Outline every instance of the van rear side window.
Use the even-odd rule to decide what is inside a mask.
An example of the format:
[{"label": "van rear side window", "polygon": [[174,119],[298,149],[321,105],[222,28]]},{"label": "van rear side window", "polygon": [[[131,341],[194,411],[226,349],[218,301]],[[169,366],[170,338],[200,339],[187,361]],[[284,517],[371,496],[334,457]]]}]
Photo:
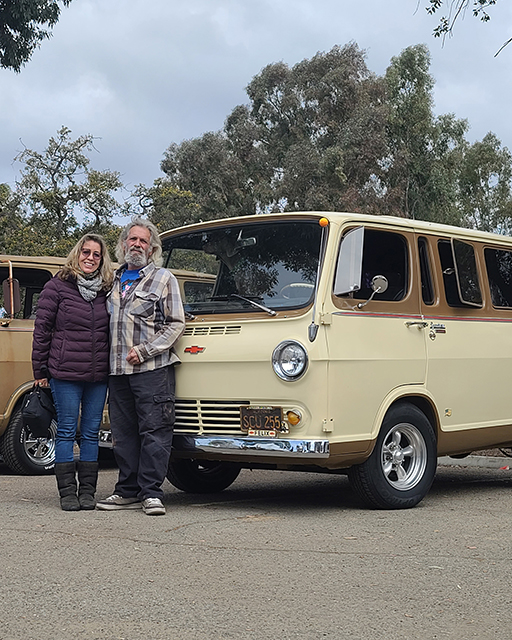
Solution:
[{"label": "van rear side window", "polygon": [[482,298],[474,249],[471,244],[454,239],[450,240],[439,240],[438,247],[442,270],[446,301],[451,307],[482,307]]},{"label": "van rear side window", "polygon": [[[21,310],[16,314],[15,318],[20,319],[34,319],[36,311],[38,298],[46,282],[51,279],[52,274],[46,270],[25,268],[14,266],[13,273],[14,278],[19,281],[20,288]],[[0,283],[9,277],[9,268],[1,266],[0,269]],[[4,308],[4,304],[2,288],[0,286],[0,310]]]},{"label": "van rear side window", "polygon": [[420,263],[421,283],[422,299],[425,304],[430,305],[434,304],[434,290],[428,248],[428,240],[424,237],[420,237],[418,240],[418,246]]},{"label": "van rear side window", "polygon": [[486,248],[484,251],[485,260],[490,288],[491,298],[493,306],[503,308],[512,308],[512,252],[504,250]]}]

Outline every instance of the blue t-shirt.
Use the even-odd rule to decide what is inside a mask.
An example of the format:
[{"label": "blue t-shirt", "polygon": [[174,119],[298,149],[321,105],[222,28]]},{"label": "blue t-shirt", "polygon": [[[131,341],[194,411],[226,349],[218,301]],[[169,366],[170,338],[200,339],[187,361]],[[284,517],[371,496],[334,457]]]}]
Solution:
[{"label": "blue t-shirt", "polygon": [[123,299],[130,288],[136,281],[138,279],[139,275],[141,269],[129,270],[127,269],[122,273],[120,278],[121,286],[121,295]]}]

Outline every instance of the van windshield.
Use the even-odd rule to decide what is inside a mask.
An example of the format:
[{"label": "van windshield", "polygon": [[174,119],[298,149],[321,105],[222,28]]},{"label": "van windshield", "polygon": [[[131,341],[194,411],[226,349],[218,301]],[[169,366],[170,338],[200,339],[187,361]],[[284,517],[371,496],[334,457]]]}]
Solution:
[{"label": "van windshield", "polygon": [[184,306],[189,313],[220,313],[242,311],[262,311],[252,302],[276,311],[304,307],[312,301],[316,279],[320,248],[321,228],[316,221],[294,221],[278,222],[274,220],[248,224],[230,225],[186,233],[163,239],[164,266],[171,269],[182,269],[205,274],[205,287],[196,287],[196,296],[188,296]]}]

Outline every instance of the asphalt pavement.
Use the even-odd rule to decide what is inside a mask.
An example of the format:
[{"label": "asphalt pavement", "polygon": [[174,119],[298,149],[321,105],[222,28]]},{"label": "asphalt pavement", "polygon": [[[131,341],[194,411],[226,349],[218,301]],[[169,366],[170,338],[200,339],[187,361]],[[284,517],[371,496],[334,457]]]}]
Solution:
[{"label": "asphalt pavement", "polygon": [[[266,471],[244,471],[232,486],[220,494],[199,496],[179,492],[166,481],[164,499],[168,515],[150,518],[139,511],[65,513],[59,507],[54,477],[22,477],[9,474],[5,467],[0,467],[1,526],[0,531],[0,640],[293,640],[345,640],[510,639],[512,618],[511,572],[512,472],[506,459],[500,458],[500,466],[492,466],[490,458],[473,467],[467,458],[440,465],[430,494],[413,510],[379,511],[362,508],[343,476]],[[105,463],[100,472],[98,496],[111,494],[116,478],[115,466]]]}]

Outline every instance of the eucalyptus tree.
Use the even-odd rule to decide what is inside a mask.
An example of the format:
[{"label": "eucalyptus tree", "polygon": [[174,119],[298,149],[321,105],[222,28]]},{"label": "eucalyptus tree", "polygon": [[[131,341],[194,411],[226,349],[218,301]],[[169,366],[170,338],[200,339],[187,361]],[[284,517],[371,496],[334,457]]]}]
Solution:
[{"label": "eucalyptus tree", "polygon": [[[181,222],[271,211],[316,210],[341,210],[388,214],[482,228],[507,228],[510,187],[506,177],[512,162],[495,137],[486,138],[476,147],[467,141],[468,122],[451,114],[434,115],[433,95],[434,80],[430,72],[430,53],[425,45],[410,46],[392,59],[384,76],[378,77],[367,68],[364,51],[352,43],[316,55],[291,67],[282,62],[267,65],[247,86],[248,104],[237,106],[227,118],[223,130],[168,147],[161,166],[166,176],[163,184],[189,193],[199,209],[183,211]],[[478,176],[489,175],[488,184],[477,186]]]},{"label": "eucalyptus tree", "polygon": [[436,117],[433,112],[433,96],[434,80],[430,73],[430,55],[425,44],[406,48],[399,56],[392,58],[385,76],[389,109],[387,125],[389,155],[384,160],[383,185],[384,195],[383,199],[387,204],[387,212],[395,211],[406,217],[440,221],[456,224],[461,222],[457,201],[458,195],[458,171],[467,144],[464,137],[469,124],[451,114]]},{"label": "eucalyptus tree", "polygon": [[483,230],[509,234],[512,233],[512,198],[511,194],[512,172],[512,157],[510,151],[505,147],[501,143],[493,133],[488,133],[482,140],[470,145],[466,151],[461,168],[459,181],[460,191],[460,207],[463,223],[466,226]]}]

